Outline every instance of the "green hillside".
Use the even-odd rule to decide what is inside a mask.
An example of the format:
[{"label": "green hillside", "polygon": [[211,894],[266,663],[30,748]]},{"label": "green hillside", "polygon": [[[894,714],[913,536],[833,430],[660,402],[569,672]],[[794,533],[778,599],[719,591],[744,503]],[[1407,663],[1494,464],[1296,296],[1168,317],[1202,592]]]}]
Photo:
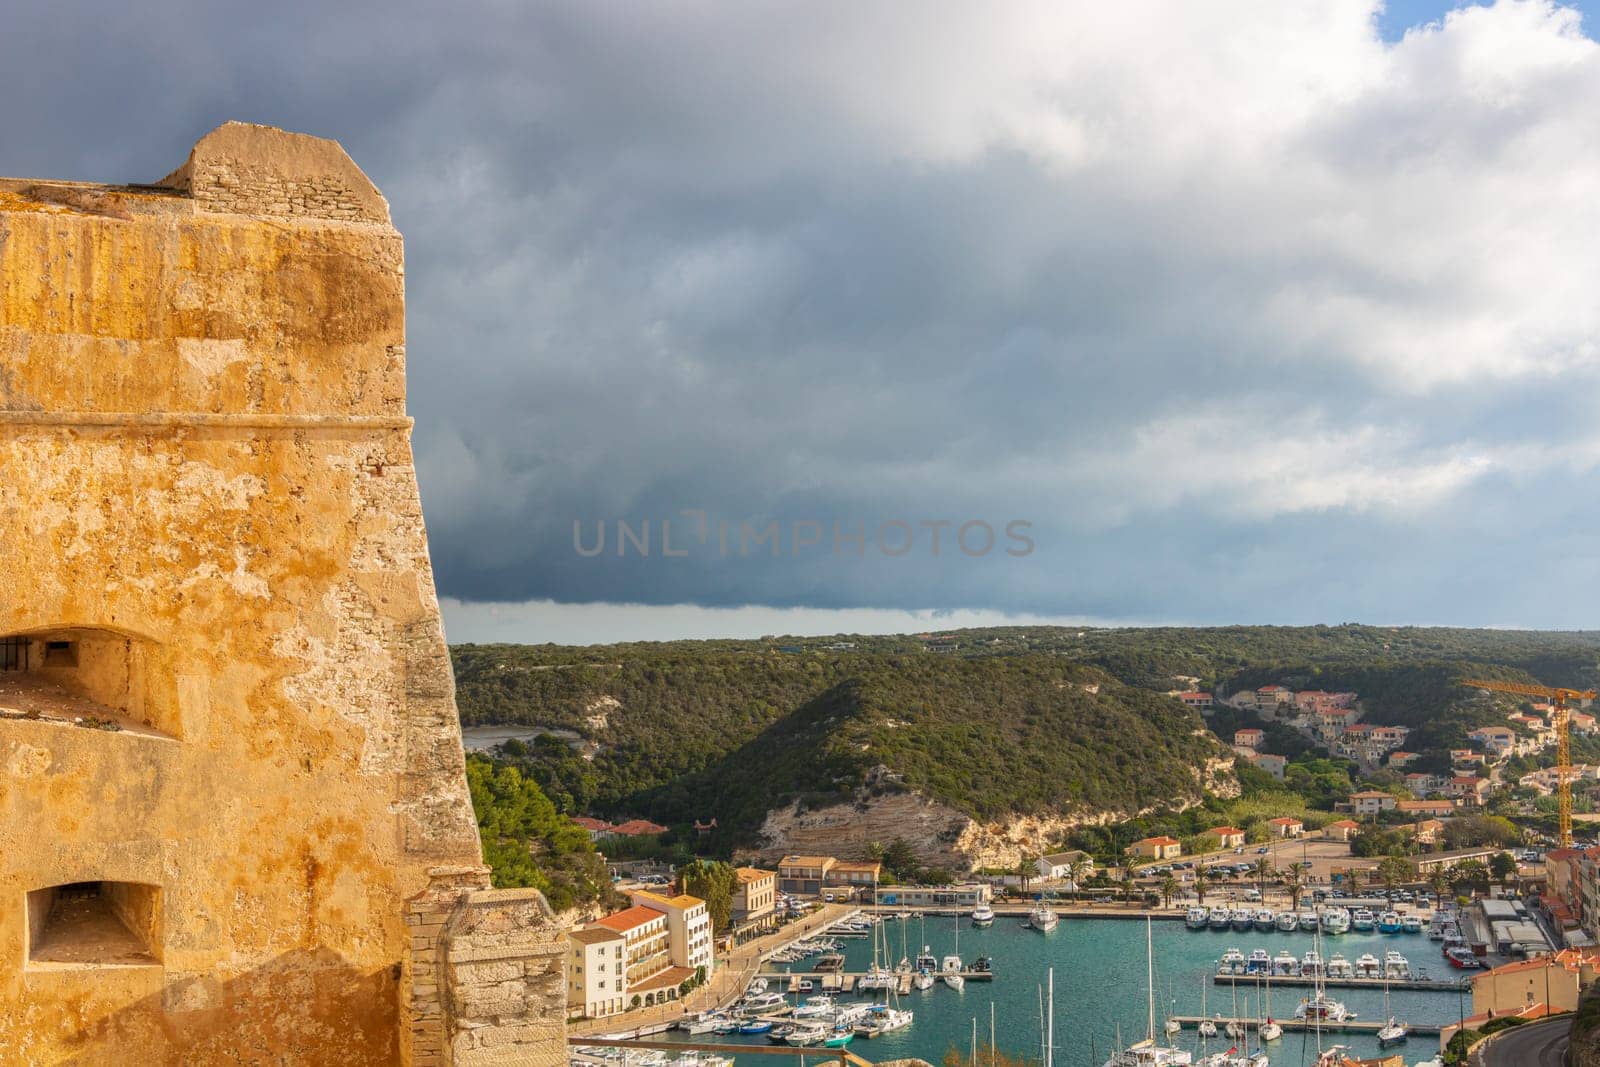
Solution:
[{"label": "green hillside", "polygon": [[795,800],[820,805],[850,800],[864,784],[876,790],[915,788],[981,819],[1012,812],[1122,812],[1195,798],[1196,769],[1223,749],[1197,716],[1162,693],[1190,683],[1226,693],[1271,682],[1298,687],[1357,690],[1372,721],[1412,726],[1411,749],[1443,751],[1480,723],[1504,720],[1505,707],[1457,684],[1462,677],[1483,675],[1577,686],[1600,680],[1600,634],[1349,626],[1116,629],[1008,627],[913,636],[802,638],[593,646],[459,646],[453,649],[463,723],[536,726],[571,731],[589,746],[584,753],[561,737],[542,737],[520,761],[561,811],[643,817],[670,824],[717,817],[720,845],[747,841],[768,810]]}]

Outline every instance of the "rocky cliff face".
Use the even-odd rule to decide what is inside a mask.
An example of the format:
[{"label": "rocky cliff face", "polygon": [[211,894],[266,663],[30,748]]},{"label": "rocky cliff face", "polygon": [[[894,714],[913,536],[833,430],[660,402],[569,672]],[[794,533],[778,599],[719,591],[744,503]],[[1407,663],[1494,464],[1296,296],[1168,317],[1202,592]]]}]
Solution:
[{"label": "rocky cliff face", "polygon": [[[775,858],[787,853],[836,855],[842,857],[866,856],[871,846],[903,838],[924,865],[944,867],[958,873],[977,869],[1014,867],[1026,856],[1035,856],[1059,843],[1068,832],[1083,826],[1104,825],[1134,817],[1146,812],[1099,811],[1060,815],[1019,813],[1000,820],[982,822],[916,791],[885,792],[863,788],[851,802],[811,809],[797,803],[769,812],[761,830],[764,857]],[[1228,776],[1233,760],[1217,758],[1196,774],[1196,795],[1173,800],[1180,809],[1199,802],[1201,788],[1225,796],[1237,795],[1238,784]]]}]

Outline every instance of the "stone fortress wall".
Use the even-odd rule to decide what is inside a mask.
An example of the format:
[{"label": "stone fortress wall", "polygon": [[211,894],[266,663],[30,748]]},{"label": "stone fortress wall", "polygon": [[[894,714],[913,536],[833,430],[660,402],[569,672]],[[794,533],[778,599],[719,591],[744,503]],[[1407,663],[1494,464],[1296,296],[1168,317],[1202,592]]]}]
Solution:
[{"label": "stone fortress wall", "polygon": [[403,249],[382,196],[335,142],[232,122],[201,139],[185,165],[155,186],[0,180],[0,1063],[556,1064],[564,1061],[560,935],[537,892],[489,890],[467,793],[451,672],[433,585],[405,415]]}]

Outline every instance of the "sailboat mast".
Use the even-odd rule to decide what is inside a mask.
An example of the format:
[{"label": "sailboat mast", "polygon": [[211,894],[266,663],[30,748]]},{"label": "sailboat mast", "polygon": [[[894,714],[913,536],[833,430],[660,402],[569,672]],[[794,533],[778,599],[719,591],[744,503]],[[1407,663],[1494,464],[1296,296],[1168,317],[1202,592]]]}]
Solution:
[{"label": "sailboat mast", "polygon": [[1147,1030],[1147,1037],[1153,1044],[1154,1040],[1153,944],[1151,919],[1147,914],[1147,1007],[1148,1011]]},{"label": "sailboat mast", "polygon": [[1048,994],[1046,1050],[1045,1067],[1053,1067],[1053,1052],[1054,1048],[1053,1035],[1053,1019],[1054,1009],[1053,986],[1053,966],[1048,971],[1047,981],[1048,985]]}]

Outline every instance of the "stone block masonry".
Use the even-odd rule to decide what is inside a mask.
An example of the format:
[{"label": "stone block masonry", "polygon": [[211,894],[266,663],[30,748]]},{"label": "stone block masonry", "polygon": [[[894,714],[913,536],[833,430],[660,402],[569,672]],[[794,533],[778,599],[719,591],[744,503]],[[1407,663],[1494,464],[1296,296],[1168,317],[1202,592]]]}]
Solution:
[{"label": "stone block masonry", "polygon": [[468,797],[451,673],[436,600],[405,415],[404,252],[383,197],[335,142],[232,122],[201,139],[183,166],[155,186],[0,179],[0,683],[0,794],[0,1064],[172,1063],[473,1065],[564,1061],[562,937],[538,893],[490,889]]}]

